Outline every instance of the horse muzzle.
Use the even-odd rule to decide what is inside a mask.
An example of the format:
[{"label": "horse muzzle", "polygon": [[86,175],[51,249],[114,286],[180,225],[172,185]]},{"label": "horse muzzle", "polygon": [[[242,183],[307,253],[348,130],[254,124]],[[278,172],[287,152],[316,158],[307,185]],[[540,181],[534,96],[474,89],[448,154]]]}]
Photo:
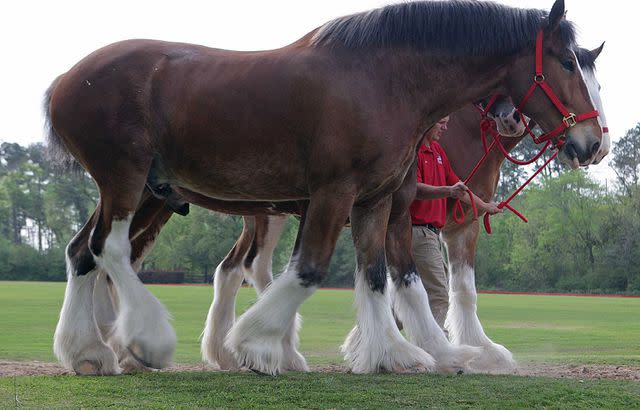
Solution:
[{"label": "horse muzzle", "polygon": [[591,127],[585,127],[581,133],[567,133],[567,137],[561,148],[559,160],[567,164],[573,169],[583,166],[588,166],[595,162],[600,153],[601,143],[600,138],[594,133],[589,131]]}]

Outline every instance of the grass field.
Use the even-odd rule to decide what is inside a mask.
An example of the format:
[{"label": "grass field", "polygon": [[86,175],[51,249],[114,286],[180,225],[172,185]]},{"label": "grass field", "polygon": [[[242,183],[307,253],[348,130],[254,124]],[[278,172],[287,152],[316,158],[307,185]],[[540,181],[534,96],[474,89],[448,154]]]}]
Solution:
[{"label": "grass field", "polygon": [[[475,408],[480,407],[595,407],[599,408],[640,407],[640,385],[636,382],[562,380],[539,378],[482,376],[394,375],[357,376],[346,374],[291,374],[268,379],[245,373],[181,373],[177,374],[149,374],[111,378],[84,378],[63,376],[0,378],[0,408],[17,405],[24,407],[124,407],[145,408],[234,407],[370,407],[385,408],[402,406]],[[509,348],[520,362],[530,361],[589,364],[640,364],[640,299],[506,295],[479,295],[479,313],[488,335]],[[52,337],[64,293],[64,283],[0,282],[0,360],[28,360],[55,361],[51,349]],[[301,307],[305,322],[301,334],[301,350],[311,364],[343,363],[337,349],[354,322],[353,295],[350,291],[324,290],[317,293]],[[149,286],[173,314],[179,341],[175,358],[178,363],[200,363],[199,337],[212,295],[210,286]],[[237,308],[244,311],[255,299],[253,289],[240,289]]]}]

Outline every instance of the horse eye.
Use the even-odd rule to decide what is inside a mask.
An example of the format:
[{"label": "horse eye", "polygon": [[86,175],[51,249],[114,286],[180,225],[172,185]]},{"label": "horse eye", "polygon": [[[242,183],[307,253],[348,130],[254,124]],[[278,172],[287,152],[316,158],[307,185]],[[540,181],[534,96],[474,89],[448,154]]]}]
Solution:
[{"label": "horse eye", "polygon": [[562,64],[563,68],[570,72],[574,72],[575,68],[574,62],[571,60],[566,60],[562,62]]}]

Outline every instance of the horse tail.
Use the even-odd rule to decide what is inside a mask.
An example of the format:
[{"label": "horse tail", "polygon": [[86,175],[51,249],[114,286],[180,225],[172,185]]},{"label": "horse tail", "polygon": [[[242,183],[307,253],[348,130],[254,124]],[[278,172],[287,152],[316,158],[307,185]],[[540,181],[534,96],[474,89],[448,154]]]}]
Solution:
[{"label": "horse tail", "polygon": [[53,126],[51,119],[51,100],[53,92],[63,75],[60,75],[53,81],[45,93],[43,103],[43,110],[45,121],[44,125],[45,136],[47,144],[46,150],[48,159],[54,167],[64,171],[83,172],[83,169],[79,162],[74,158],[65,145],[62,139]]}]

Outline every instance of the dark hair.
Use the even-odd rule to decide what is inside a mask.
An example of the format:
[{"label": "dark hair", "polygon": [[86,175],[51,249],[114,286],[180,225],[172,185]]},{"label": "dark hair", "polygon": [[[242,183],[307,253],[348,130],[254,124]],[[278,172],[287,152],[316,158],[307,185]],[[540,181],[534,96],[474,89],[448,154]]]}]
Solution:
[{"label": "dark hair", "polygon": [[[545,10],[515,8],[490,2],[468,1],[423,1],[397,4],[335,19],[321,26],[313,36],[312,42],[315,46],[342,47],[353,49],[407,46],[444,52],[455,55],[482,56],[505,56],[512,55],[525,48],[534,46],[537,31],[545,26],[548,14]],[[563,42],[570,48],[575,48],[575,32],[573,24],[563,18],[558,29]]]}]

